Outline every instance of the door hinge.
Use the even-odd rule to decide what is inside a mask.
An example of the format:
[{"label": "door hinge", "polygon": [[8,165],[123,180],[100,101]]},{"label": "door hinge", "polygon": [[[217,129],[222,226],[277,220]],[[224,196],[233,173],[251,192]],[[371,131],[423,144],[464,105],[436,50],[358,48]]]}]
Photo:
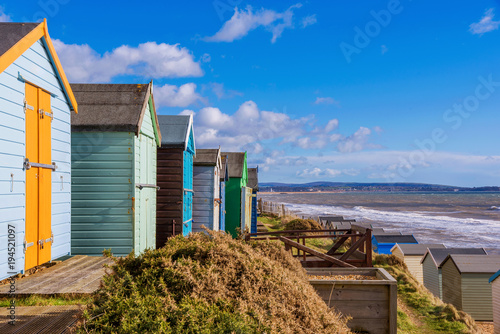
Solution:
[{"label": "door hinge", "polygon": [[32,167],[36,167],[41,168],[54,170],[54,172],[57,168],[58,167],[54,161],[52,164],[46,164],[30,162],[28,158],[25,158],[23,164],[23,168],[27,170],[28,170]]},{"label": "door hinge", "polygon": [[34,107],[28,104],[26,100],[24,100],[24,104],[23,108],[25,113],[27,110],[31,110],[34,111],[35,109]]},{"label": "door hinge", "polygon": [[23,243],[23,253],[26,253],[27,248],[29,247],[34,246],[34,242],[27,243],[26,240],[26,238]]},{"label": "door hinge", "polygon": [[39,109],[39,114],[42,119],[46,116],[51,118],[51,121],[53,121],[53,112],[48,112],[43,109]]},{"label": "door hinge", "polygon": [[45,243],[52,242],[53,245],[54,239],[53,233],[51,233],[51,237],[50,238],[45,240]]}]

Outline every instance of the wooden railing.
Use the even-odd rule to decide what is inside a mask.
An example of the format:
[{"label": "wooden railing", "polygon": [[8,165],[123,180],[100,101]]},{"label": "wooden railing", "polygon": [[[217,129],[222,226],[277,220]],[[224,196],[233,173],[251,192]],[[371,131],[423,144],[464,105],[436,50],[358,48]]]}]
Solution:
[{"label": "wooden railing", "polygon": [[[290,250],[291,254],[299,259],[304,267],[329,267],[333,266],[340,267],[372,267],[372,246],[371,242],[372,230],[361,226],[351,225],[350,229],[298,230],[250,233],[245,235],[246,240],[279,240],[283,242],[286,250]],[[311,239],[325,239],[333,239],[334,245],[325,253],[321,252],[306,246],[306,240]],[[342,247],[344,251],[341,252]]]}]

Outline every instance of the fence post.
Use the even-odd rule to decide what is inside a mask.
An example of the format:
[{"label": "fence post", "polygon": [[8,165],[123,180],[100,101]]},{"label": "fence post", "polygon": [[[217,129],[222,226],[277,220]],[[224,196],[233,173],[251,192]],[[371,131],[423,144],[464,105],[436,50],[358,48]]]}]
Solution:
[{"label": "fence post", "polygon": [[282,217],[285,217],[286,215],[286,210],[285,212],[286,209],[284,204],[282,204]]}]

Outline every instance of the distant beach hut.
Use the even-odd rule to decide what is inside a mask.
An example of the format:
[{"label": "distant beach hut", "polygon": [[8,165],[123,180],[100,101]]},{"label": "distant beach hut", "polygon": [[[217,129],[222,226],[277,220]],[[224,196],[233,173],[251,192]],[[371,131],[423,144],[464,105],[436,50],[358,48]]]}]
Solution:
[{"label": "distant beach hut", "polygon": [[195,153],[195,140],[193,128],[193,119],[192,115],[158,115],[161,133],[163,133],[161,146],[158,150],[158,184],[161,188],[158,192],[157,223],[157,248],[163,247],[169,236],[181,234],[187,236],[192,230],[193,183],[193,161]]},{"label": "distant beach hut", "polygon": [[252,209],[251,218],[251,225],[250,232],[252,233],[256,233],[257,231],[257,193],[259,189],[258,182],[258,168],[248,168],[248,182],[247,186],[252,189],[252,196],[251,211]]},{"label": "distant beach hut", "polygon": [[0,23],[0,171],[0,196],[1,200],[0,215],[0,280],[71,253],[71,214],[71,161],[70,118],[72,112],[77,112],[77,104],[49,35],[46,21],[39,23]]},{"label": "distant beach hut", "polygon": [[441,264],[449,254],[457,254],[480,255],[485,255],[488,253],[482,248],[444,248],[446,249],[438,248],[428,248],[421,260],[424,286],[438,298],[443,299],[442,292],[442,275]]},{"label": "distant beach hut", "polygon": [[228,180],[228,169],[227,156],[221,154],[221,158],[220,181],[220,193],[219,197],[221,200],[220,207],[219,205],[220,211],[219,220],[220,224],[219,228],[221,231],[225,231],[225,217],[226,211],[225,207],[226,203],[226,183]]},{"label": "distant beach hut", "polygon": [[443,302],[452,304],[459,310],[461,310],[471,315],[474,320],[489,321],[493,321],[492,291],[492,287],[488,280],[500,269],[500,255],[471,255],[449,254],[442,264],[442,286]]},{"label": "distant beach hut", "polygon": [[193,232],[203,232],[202,225],[212,230],[219,230],[220,206],[221,202],[220,195],[220,180],[221,158],[220,149],[197,149],[193,165],[193,189],[194,193],[193,200],[193,224],[192,228]]},{"label": "distant beach hut", "polygon": [[161,140],[153,96],[153,83],[147,84],[72,84],[75,95],[81,107],[79,114],[72,117],[72,208],[71,212],[72,224],[72,254],[101,256],[103,249],[110,249],[115,256],[125,256],[132,252],[139,255],[143,250],[156,247],[156,195],[157,191],[156,172],[156,152]]},{"label": "distant beach hut", "polygon": [[245,205],[245,199],[248,198],[248,191],[246,188],[248,180],[247,157],[246,152],[224,152],[221,154],[227,156],[228,166],[228,175],[229,179],[226,183],[226,192],[225,196],[226,202],[225,206],[226,210],[225,221],[225,228],[226,232],[230,233],[233,237],[237,237],[237,229],[240,228],[245,227],[246,220],[246,209],[242,210],[242,204]]},{"label": "distant beach hut", "polygon": [[402,235],[402,232],[396,231],[387,231],[383,228],[374,228],[372,232],[372,235]]},{"label": "distant beach hut", "polygon": [[418,242],[413,235],[393,235],[384,234],[380,235],[372,235],[372,246],[374,251],[380,254],[391,254],[391,250],[396,243],[401,244],[418,244]]},{"label": "distant beach hut", "polygon": [[411,274],[415,277],[417,281],[423,284],[423,271],[422,267],[421,260],[427,251],[428,248],[438,249],[439,248],[447,248],[442,244],[399,244],[397,243],[391,250],[392,255],[394,255],[403,261],[407,266]]},{"label": "distant beach hut", "polygon": [[500,270],[490,277],[489,281],[491,285],[492,291],[493,311],[494,333],[495,334],[500,334],[500,278],[499,280],[500,274]]}]

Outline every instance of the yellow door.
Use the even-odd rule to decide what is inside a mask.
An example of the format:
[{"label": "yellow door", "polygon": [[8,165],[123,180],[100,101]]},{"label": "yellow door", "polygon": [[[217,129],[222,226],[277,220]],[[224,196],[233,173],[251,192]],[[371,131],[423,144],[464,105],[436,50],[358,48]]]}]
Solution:
[{"label": "yellow door", "polygon": [[[31,166],[26,172],[26,241],[25,270],[41,264],[51,260],[51,247],[52,243],[51,230],[51,186],[52,168]],[[51,158],[51,122],[50,95],[41,89],[26,83],[26,158],[33,164],[42,164],[49,167],[52,163]]]}]

